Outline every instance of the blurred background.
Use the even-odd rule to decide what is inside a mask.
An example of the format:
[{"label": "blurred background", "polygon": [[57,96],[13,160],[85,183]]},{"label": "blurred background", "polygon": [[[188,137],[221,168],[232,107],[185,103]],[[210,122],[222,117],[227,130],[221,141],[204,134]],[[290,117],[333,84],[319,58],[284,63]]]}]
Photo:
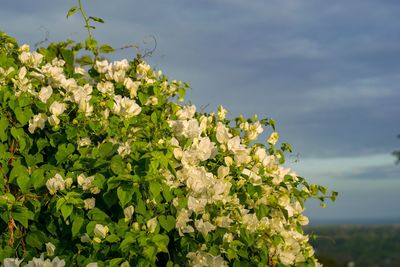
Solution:
[{"label": "blurred background", "polygon": [[[227,0],[167,1],[121,0],[117,1],[83,0],[87,14],[103,18],[106,23],[94,31],[94,37],[102,43],[107,43],[113,46],[136,45],[139,49],[124,49],[110,56],[114,59],[131,58],[138,52],[143,54],[156,48],[147,60],[155,67],[162,70],[168,77],[190,83],[192,88],[187,97],[200,110],[208,112],[215,111],[220,103],[229,111],[229,117],[257,115],[276,119],[281,141],[292,143],[294,152],[288,159],[287,165],[313,183],[321,184],[340,193],[337,202],[322,209],[317,201],[308,203],[306,213],[310,218],[311,226],[306,230],[321,237],[314,242],[317,252],[326,266],[400,266],[400,228],[395,225],[400,223],[400,165],[395,165],[395,158],[391,153],[400,147],[400,139],[396,138],[400,131],[400,44],[400,1],[346,0],[328,1],[306,0]],[[79,13],[66,20],[67,9],[75,5],[75,1],[22,0],[1,2],[0,17],[0,30],[31,46],[69,39],[84,40],[86,35]],[[271,133],[269,128],[261,138],[265,138]]]}]

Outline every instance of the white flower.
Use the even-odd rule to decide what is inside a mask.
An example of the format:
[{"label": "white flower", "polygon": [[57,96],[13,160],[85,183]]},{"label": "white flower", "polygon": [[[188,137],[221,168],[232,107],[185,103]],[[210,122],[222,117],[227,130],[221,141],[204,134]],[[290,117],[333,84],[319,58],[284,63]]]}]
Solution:
[{"label": "white flower", "polygon": [[218,256],[214,256],[206,252],[200,251],[196,251],[198,252],[190,252],[186,255],[189,260],[189,266],[196,267],[207,267],[211,266],[216,267],[227,267],[229,266],[227,262],[225,262],[223,258],[219,255]]},{"label": "white flower", "polygon": [[117,152],[123,157],[124,157],[130,154],[131,152],[131,147],[129,142],[128,141],[124,143],[119,146]]},{"label": "white flower", "polygon": [[45,244],[46,246],[46,251],[48,255],[49,256],[53,256],[56,248],[55,245],[50,242],[49,242]]},{"label": "white flower", "polygon": [[65,182],[63,178],[62,178],[60,174],[56,174],[55,176],[51,178],[46,182],[46,186],[48,189],[50,193],[50,194],[54,195],[57,191],[66,189],[65,188]]},{"label": "white flower", "polygon": [[136,70],[139,75],[139,76],[144,77],[145,77],[149,74],[148,73],[151,69],[151,68],[147,63],[142,61],[141,63],[137,65]]},{"label": "white flower", "polygon": [[195,152],[197,157],[200,161],[204,161],[215,156],[217,152],[217,151],[213,142],[212,143],[208,137],[202,137],[198,139],[194,139],[192,147],[196,152]]},{"label": "white flower", "polygon": [[79,103],[79,111],[86,114],[84,115],[87,116],[91,116],[93,112],[94,108],[93,105],[90,104],[89,101],[83,100],[80,102]]},{"label": "white flower", "polygon": [[149,105],[157,105],[158,103],[158,98],[155,96],[150,96],[146,102],[145,104],[146,106]]},{"label": "white flower", "polygon": [[269,144],[274,145],[277,143],[279,136],[277,132],[273,132],[268,138],[267,141]]},{"label": "white flower", "polygon": [[23,260],[24,259],[19,260],[18,258],[5,258],[3,261],[3,263],[4,267],[19,267],[21,263]]},{"label": "white flower", "polygon": [[95,206],[95,198],[92,197],[92,198],[85,199],[84,202],[84,209],[89,210],[94,208]]},{"label": "white flower", "polygon": [[87,74],[85,69],[84,69],[80,67],[76,66],[74,69],[74,71],[76,74],[85,75]]},{"label": "white flower", "polygon": [[84,138],[79,138],[77,141],[78,147],[82,147],[89,146],[91,143],[91,139],[88,137],[82,137]]},{"label": "white flower", "polygon": [[73,92],[77,90],[78,90],[79,87],[75,79],[71,78],[67,79],[62,79],[61,82],[61,86],[68,92]]},{"label": "white flower", "polygon": [[94,229],[94,233],[95,237],[101,238],[105,238],[107,235],[109,231],[109,230],[108,226],[105,226],[101,224],[96,224]]},{"label": "white flower", "polygon": [[96,61],[94,67],[97,71],[97,72],[102,73],[106,73],[108,71],[109,65],[108,61],[106,60],[102,60],[104,61]]},{"label": "white flower", "polygon": [[25,267],[64,267],[65,265],[65,261],[60,259],[57,257],[55,257],[52,261],[49,259],[44,260],[44,254],[42,253],[39,259],[35,257],[30,261],[28,263]]},{"label": "white flower", "polygon": [[126,97],[123,97],[119,95],[115,95],[117,96],[114,96],[114,101],[113,112],[127,118],[132,117],[138,115],[141,111],[141,106],[137,105],[135,101],[130,99]]},{"label": "white flower", "polygon": [[287,251],[281,250],[279,253],[279,258],[282,264],[288,265],[292,265],[293,264],[296,257],[296,255],[291,251]]},{"label": "white flower", "polygon": [[155,230],[158,224],[157,219],[157,217],[155,217],[147,221],[147,228],[150,233],[153,233]]},{"label": "white flower", "polygon": [[97,262],[92,262],[94,263],[90,263],[85,266],[87,267],[98,267],[98,266]]},{"label": "white flower", "polygon": [[125,116],[130,117],[138,115],[141,111],[141,107],[138,105],[137,105],[135,101],[130,99],[126,97],[123,97],[120,103],[122,111],[122,112]]},{"label": "white flower", "polygon": [[50,105],[49,110],[52,114],[58,117],[60,115],[64,112],[66,108],[66,104],[65,103],[61,103],[57,101],[55,101]]},{"label": "white flower", "polygon": [[101,93],[109,95],[113,95],[114,93],[114,85],[113,83],[109,81],[104,81],[106,82],[100,82],[97,84],[97,88]]},{"label": "white flower", "polygon": [[223,237],[223,241],[228,243],[232,242],[234,238],[232,233],[225,233]]},{"label": "white flower", "polygon": [[18,58],[23,64],[28,66],[31,67],[37,67],[41,62],[43,58],[43,55],[34,51],[35,52],[31,52],[25,51],[21,53]]},{"label": "white flower", "polygon": [[226,144],[232,136],[229,132],[228,128],[223,124],[219,122],[217,125],[216,130],[216,137],[218,142],[222,144]]},{"label": "white flower", "polygon": [[29,131],[32,135],[34,132],[37,128],[44,129],[46,120],[47,120],[47,116],[45,114],[41,113],[38,114],[33,116],[33,118],[29,120],[28,132]]},{"label": "white flower", "polygon": [[297,219],[297,220],[300,224],[304,226],[304,225],[308,225],[309,224],[309,220],[308,217],[304,216],[306,215],[300,214]]},{"label": "white flower", "polygon": [[92,88],[93,87],[88,84],[86,84],[82,87],[80,86],[79,88],[74,91],[73,92],[73,99],[75,102],[76,103],[80,103],[83,101],[89,101],[91,98]]},{"label": "white flower", "polygon": [[55,126],[59,124],[60,122],[59,118],[55,115],[50,115],[52,116],[48,117],[48,121],[51,126]]},{"label": "white flower", "polygon": [[205,238],[209,232],[214,230],[217,228],[211,223],[207,221],[205,222],[204,223],[203,219],[199,219],[201,220],[195,220],[195,226],[198,231],[202,233],[202,234]]},{"label": "white flower", "polygon": [[30,46],[28,44],[24,44],[20,46],[18,50],[20,52],[29,52],[30,50]]},{"label": "white flower", "polygon": [[119,70],[128,71],[130,67],[129,64],[128,60],[126,59],[124,59],[120,61],[114,61],[113,64],[113,69],[119,71]]},{"label": "white flower", "polygon": [[137,96],[137,92],[140,85],[142,83],[138,81],[133,81],[131,78],[127,77],[124,81],[124,86],[128,89],[130,93],[130,97],[133,99],[134,98]]},{"label": "white flower", "polygon": [[175,137],[179,139],[186,138],[193,139],[199,137],[202,131],[199,125],[199,122],[195,119],[191,119],[189,120],[182,120],[170,121],[169,123],[170,125],[173,129]]},{"label": "white flower", "polygon": [[127,222],[131,220],[134,212],[134,207],[131,205],[127,207],[124,210],[125,222]]},{"label": "white flower", "polygon": [[53,92],[53,90],[51,86],[46,86],[48,87],[42,87],[39,93],[38,97],[41,102],[46,103],[47,101],[51,96]]},{"label": "white flower", "polygon": [[196,109],[195,105],[190,105],[192,106],[185,106],[180,110],[178,110],[176,114],[179,120],[185,120],[193,118],[194,114],[195,116]]},{"label": "white flower", "polygon": [[228,228],[233,221],[229,216],[220,216],[216,218],[215,222],[218,227],[224,228]]},{"label": "white flower", "polygon": [[198,199],[191,196],[189,196],[188,199],[188,208],[190,211],[194,211],[196,213],[200,213],[204,212],[205,207],[208,201],[206,200],[208,199],[202,198]]},{"label": "white flower", "polygon": [[78,185],[81,186],[83,190],[88,190],[92,188],[93,187],[94,177],[95,176],[91,176],[87,177],[83,174],[80,174],[77,178]]},{"label": "white flower", "polygon": [[225,109],[224,108],[221,104],[218,109],[218,119],[220,120],[224,120],[228,111]]},{"label": "white flower", "polygon": [[229,167],[221,165],[218,169],[217,171],[218,175],[218,178],[221,179],[225,178],[229,173],[230,169]]}]

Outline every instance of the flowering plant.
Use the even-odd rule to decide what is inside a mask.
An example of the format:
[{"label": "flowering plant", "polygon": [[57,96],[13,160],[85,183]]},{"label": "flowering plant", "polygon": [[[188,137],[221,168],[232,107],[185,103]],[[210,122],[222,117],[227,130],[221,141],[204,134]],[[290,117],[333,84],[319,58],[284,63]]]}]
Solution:
[{"label": "flowering plant", "polygon": [[[221,106],[216,114],[197,113],[195,105],[181,104],[188,84],[170,80],[159,71],[153,70],[139,54],[133,61],[124,60],[111,62],[98,55],[109,50],[109,46],[98,46],[90,36],[85,47],[97,51],[92,58],[77,59],[77,54],[85,45],[69,41],[31,51],[28,45],[19,46],[13,38],[1,32],[0,53],[0,261],[5,266],[265,266],[319,266],[302,227],[309,222],[303,213],[304,201],[312,197],[327,198],[325,187],[306,183],[304,179],[283,166],[285,150],[291,150],[288,144],[277,147],[278,135],[272,120],[239,117],[229,121],[226,116],[227,111]],[[257,136],[271,126],[271,134],[266,143],[257,143]],[[334,191],[329,198],[337,196]]]}]

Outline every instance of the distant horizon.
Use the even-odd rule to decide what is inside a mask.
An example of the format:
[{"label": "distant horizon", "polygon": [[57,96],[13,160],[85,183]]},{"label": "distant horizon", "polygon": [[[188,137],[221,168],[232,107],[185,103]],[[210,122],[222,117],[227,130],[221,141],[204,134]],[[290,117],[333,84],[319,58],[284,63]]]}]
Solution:
[{"label": "distant horizon", "polygon": [[388,217],[386,218],[335,218],[327,219],[329,218],[319,219],[311,219],[310,222],[309,226],[312,227],[320,225],[334,225],[332,226],[341,225],[400,225],[400,217]]}]

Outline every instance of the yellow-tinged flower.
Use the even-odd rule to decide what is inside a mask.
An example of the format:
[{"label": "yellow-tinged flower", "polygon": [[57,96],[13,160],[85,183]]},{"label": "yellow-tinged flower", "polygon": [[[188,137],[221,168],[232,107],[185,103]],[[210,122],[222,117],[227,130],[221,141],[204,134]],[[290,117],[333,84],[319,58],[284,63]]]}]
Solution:
[{"label": "yellow-tinged flower", "polygon": [[53,256],[56,248],[55,245],[50,242],[49,242],[47,243],[46,244],[46,251],[48,255],[49,256]]},{"label": "yellow-tinged flower", "polygon": [[101,238],[102,239],[106,237],[109,231],[109,230],[108,226],[105,226],[101,224],[96,224],[94,229],[94,233],[95,237]]}]

